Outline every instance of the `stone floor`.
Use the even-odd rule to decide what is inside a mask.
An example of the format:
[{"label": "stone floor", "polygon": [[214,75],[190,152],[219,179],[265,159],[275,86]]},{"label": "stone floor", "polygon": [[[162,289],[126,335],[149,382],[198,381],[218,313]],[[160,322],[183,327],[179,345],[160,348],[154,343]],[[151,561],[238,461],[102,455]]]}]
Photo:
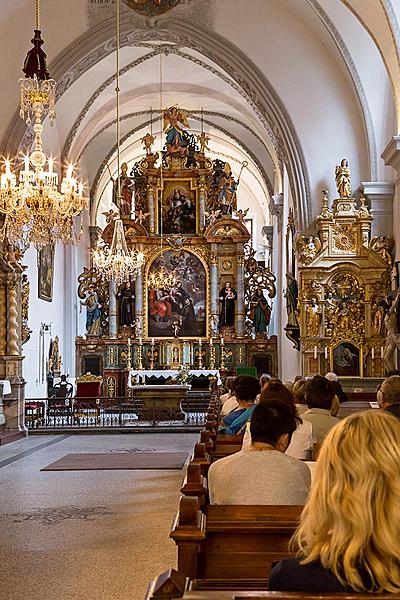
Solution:
[{"label": "stone floor", "polygon": [[176,564],[176,553],[174,544],[168,537],[173,517],[177,510],[182,471],[100,471],[40,472],[41,468],[71,452],[146,451],[191,451],[198,434],[109,434],[104,435],[50,435],[32,436],[26,439],[0,448],[0,598],[6,600],[143,600],[148,581],[162,571]]}]

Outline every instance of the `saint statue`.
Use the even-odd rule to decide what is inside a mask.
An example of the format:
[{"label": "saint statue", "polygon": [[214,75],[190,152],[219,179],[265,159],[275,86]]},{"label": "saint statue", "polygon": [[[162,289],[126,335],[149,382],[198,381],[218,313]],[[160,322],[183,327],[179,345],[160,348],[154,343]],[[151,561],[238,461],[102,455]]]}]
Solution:
[{"label": "saint statue", "polygon": [[384,322],[386,330],[386,337],[383,360],[386,373],[397,369],[395,353],[396,347],[400,349],[400,336],[398,332],[398,308],[400,297],[400,290],[398,290],[396,297],[392,303],[384,319]]},{"label": "saint statue", "polygon": [[234,326],[235,308],[235,302],[237,298],[236,290],[233,289],[230,282],[226,282],[225,287],[221,290],[219,295],[219,299],[221,303],[221,309],[219,321],[220,326]]},{"label": "saint statue", "polygon": [[310,304],[308,306],[306,310],[307,335],[311,337],[319,337],[320,333],[321,314],[315,298],[311,298]]},{"label": "saint statue", "polygon": [[85,300],[80,302],[81,306],[86,306],[86,326],[87,334],[92,335],[100,335],[101,311],[101,305],[96,291],[93,285],[90,285],[88,291],[87,295]]},{"label": "saint statue", "polygon": [[335,179],[338,192],[340,198],[350,198],[352,192],[351,188],[350,175],[350,171],[347,159],[342,159],[340,166],[336,166],[335,171]]},{"label": "saint statue", "polygon": [[166,142],[168,154],[178,153],[182,156],[186,155],[188,143],[186,131],[181,128],[180,123],[186,127],[190,127],[189,126],[185,112],[179,110],[176,106],[172,106],[164,111],[164,125],[163,130],[166,131]]},{"label": "saint statue", "polygon": [[250,301],[251,307],[250,317],[252,320],[256,334],[261,333],[266,333],[270,322],[271,313],[271,309],[267,301],[261,288],[258,288]]},{"label": "saint statue", "polygon": [[132,301],[134,297],[130,282],[126,282],[124,287],[120,291],[118,294],[120,301],[119,319],[120,325],[125,326],[129,326],[133,325],[132,306]]},{"label": "saint statue", "polygon": [[124,215],[130,216],[132,208],[133,188],[133,183],[127,173],[128,169],[128,165],[125,161],[121,166],[121,172],[119,176],[120,186],[120,194],[118,198],[118,180],[114,181],[113,192],[113,203],[118,207],[121,216]]}]

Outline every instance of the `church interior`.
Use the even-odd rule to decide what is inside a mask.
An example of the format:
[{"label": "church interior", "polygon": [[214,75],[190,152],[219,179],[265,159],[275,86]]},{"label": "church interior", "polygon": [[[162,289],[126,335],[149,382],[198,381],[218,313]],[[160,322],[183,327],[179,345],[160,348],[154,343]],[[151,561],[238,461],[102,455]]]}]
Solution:
[{"label": "church interior", "polygon": [[[328,411],[333,429],[362,413],[377,415],[400,403],[400,382],[398,401],[389,402],[386,382],[400,376],[400,0],[172,0],[1,0],[0,25],[4,80],[0,126],[0,488],[0,597],[10,600],[210,599],[269,598],[267,579],[274,561],[289,556],[286,544],[298,525],[303,501],[245,502],[223,513],[211,490],[219,462],[246,451],[243,436],[250,435],[250,449],[260,449],[252,430],[268,380],[282,388],[271,401],[280,401],[284,384],[299,412],[326,409],[310,401],[314,383],[326,388],[324,402],[336,385]],[[318,485],[318,464],[329,451],[308,416],[313,443],[302,456],[288,454],[307,466],[308,486]],[[236,429],[230,416],[238,409],[246,419]],[[400,592],[399,587],[372,586],[375,592]],[[304,382],[304,397],[296,397],[296,381]],[[237,399],[229,414],[222,399]],[[263,522],[256,534],[250,522]]]}]

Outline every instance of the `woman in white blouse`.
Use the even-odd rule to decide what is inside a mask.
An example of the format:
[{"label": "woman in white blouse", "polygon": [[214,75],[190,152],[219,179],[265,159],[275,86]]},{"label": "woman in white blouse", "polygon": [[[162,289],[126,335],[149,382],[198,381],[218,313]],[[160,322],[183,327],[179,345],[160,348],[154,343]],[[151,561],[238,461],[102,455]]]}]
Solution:
[{"label": "woman in white blouse", "polygon": [[[292,393],[281,383],[273,380],[271,380],[262,391],[260,397],[260,402],[266,402],[273,399],[282,401],[293,410],[297,417],[298,426],[292,435],[291,441],[285,453],[291,457],[303,460],[310,460],[312,456],[313,446],[312,424],[307,421],[303,421],[297,414],[295,403]],[[248,422],[245,432],[242,447],[242,449],[251,445],[251,436]]]}]

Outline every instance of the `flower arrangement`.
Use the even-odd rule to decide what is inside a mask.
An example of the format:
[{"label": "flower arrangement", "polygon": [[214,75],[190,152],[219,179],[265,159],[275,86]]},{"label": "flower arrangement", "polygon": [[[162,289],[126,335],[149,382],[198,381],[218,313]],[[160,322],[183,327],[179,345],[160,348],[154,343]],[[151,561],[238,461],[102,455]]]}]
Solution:
[{"label": "flower arrangement", "polygon": [[192,377],[189,372],[190,368],[189,365],[180,365],[179,368],[176,378],[177,383],[186,384],[190,384]]}]

